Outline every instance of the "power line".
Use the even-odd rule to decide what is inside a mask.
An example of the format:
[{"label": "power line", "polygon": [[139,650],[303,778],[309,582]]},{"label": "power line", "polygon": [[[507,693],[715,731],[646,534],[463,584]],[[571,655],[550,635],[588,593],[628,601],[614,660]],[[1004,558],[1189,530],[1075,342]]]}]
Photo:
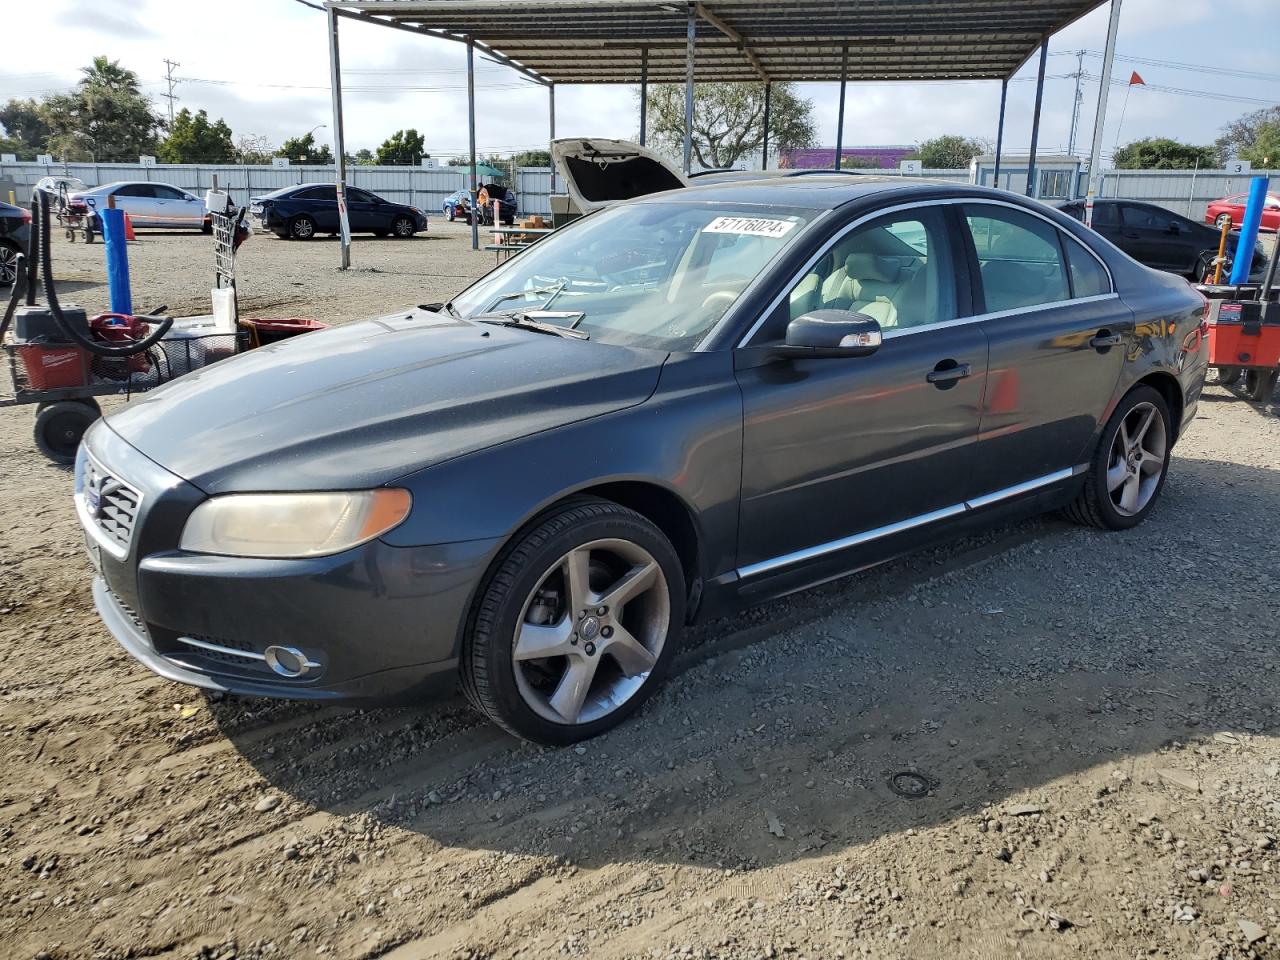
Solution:
[{"label": "power line", "polygon": [[[1187,62],[1122,55],[1116,55],[1115,60],[1142,65],[1155,66],[1177,70],[1238,78],[1280,82],[1280,74],[1249,71],[1209,64],[1196,64]],[[1093,50],[1086,50],[1086,55],[1099,59],[1103,53]]]},{"label": "power line", "polygon": [[177,83],[181,82],[181,78],[175,78],[173,75],[173,69],[180,66],[180,63],[166,59],[163,61],[166,65],[166,73],[167,93],[160,95],[168,100],[169,129],[172,130],[174,123],[174,103],[176,99],[174,92],[174,88]]}]

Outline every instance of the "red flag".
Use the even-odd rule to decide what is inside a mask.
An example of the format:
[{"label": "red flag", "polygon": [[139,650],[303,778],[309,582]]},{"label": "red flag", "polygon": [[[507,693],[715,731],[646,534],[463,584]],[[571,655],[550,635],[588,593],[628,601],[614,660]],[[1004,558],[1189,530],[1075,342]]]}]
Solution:
[{"label": "red flag", "polygon": [[1143,79],[1136,71],[1132,71],[1129,83],[1130,86],[1137,85],[1145,85],[1145,81]]}]

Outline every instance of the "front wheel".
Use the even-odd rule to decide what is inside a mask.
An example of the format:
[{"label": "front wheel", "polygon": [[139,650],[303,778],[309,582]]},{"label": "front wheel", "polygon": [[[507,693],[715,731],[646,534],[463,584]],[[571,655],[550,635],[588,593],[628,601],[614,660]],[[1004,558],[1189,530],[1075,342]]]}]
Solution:
[{"label": "front wheel", "polygon": [[392,222],[391,227],[391,231],[396,238],[401,239],[406,239],[412,237],[416,231],[414,223],[412,219],[406,216],[398,216]]},{"label": "front wheel", "polygon": [[644,517],[617,504],[593,498],[573,501],[536,522],[513,542],[483,586],[464,645],[461,667],[463,688],[473,705],[493,721],[518,736],[541,744],[562,745],[592,737],[624,721],[652,692],[665,673],[679,642],[685,615],[684,580],[680,560],[665,535]]},{"label": "front wheel", "polygon": [[0,287],[9,287],[16,281],[17,269],[17,260],[19,253],[18,249],[6,243],[0,243]]},{"label": "front wheel", "polygon": [[72,400],[51,403],[38,412],[34,430],[34,438],[37,446],[44,455],[56,463],[69,464],[74,462],[77,449],[86,430],[100,415],[97,405],[79,401]]},{"label": "front wheel", "polygon": [[1087,473],[1083,490],[1064,512],[1075,522],[1103,529],[1118,530],[1132,528],[1143,521],[1158,499],[1164,484],[1173,438],[1168,406],[1162,395],[1150,386],[1138,385],[1124,397],[1106,424]]}]

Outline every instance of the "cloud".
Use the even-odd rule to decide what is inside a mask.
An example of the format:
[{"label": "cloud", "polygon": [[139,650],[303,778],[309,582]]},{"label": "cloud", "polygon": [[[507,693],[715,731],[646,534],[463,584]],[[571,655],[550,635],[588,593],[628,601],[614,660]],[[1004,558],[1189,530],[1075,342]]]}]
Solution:
[{"label": "cloud", "polygon": [[158,37],[158,33],[128,13],[111,11],[102,9],[100,4],[93,3],[74,6],[70,11],[60,28],[70,28],[121,39],[133,40]]}]

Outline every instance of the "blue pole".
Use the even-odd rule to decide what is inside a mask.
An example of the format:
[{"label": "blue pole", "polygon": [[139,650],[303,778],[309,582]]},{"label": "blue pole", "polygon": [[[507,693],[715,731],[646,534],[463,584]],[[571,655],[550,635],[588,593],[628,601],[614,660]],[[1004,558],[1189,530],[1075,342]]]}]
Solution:
[{"label": "blue pole", "polygon": [[1253,257],[1268,187],[1268,178],[1264,176],[1252,178],[1248,199],[1246,204],[1240,236],[1233,262],[1229,283],[1234,285],[1247,282],[1252,266]]},{"label": "blue pole", "polygon": [[132,315],[132,308],[124,217],[124,211],[113,208],[106,208],[98,211],[97,216],[101,221],[106,260],[106,268],[111,312]]}]

